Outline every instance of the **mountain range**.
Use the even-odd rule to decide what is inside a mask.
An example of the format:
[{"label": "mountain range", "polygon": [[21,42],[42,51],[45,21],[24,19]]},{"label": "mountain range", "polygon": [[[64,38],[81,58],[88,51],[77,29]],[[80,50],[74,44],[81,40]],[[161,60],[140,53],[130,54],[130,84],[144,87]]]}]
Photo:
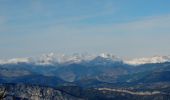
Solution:
[{"label": "mountain range", "polygon": [[[39,93],[38,99],[43,100],[42,94],[37,91],[35,91],[35,87],[39,89],[39,90],[43,89],[45,93],[50,90],[47,89],[53,89],[51,93],[57,93],[53,91],[64,92],[56,95],[60,95],[62,99],[56,99],[59,100],[72,100],[67,97],[78,99],[87,100],[153,100],[169,100],[170,96],[170,56],[156,56],[143,58],[129,59],[123,59],[112,54],[105,53],[98,55],[79,54],[67,55],[56,55],[53,53],[45,55],[40,56],[42,57],[28,58],[17,58],[5,60],[0,60],[0,83],[2,86],[2,92],[5,88],[8,95],[12,95],[10,91],[15,91],[13,96],[17,97],[30,99],[28,95],[32,94],[21,91],[16,91],[19,88],[23,88]],[[47,93],[43,98],[53,98],[52,96]],[[157,93],[158,96],[155,96],[155,93]],[[22,92],[24,96],[21,96]],[[59,97],[54,97],[55,98]]]},{"label": "mountain range", "polygon": [[48,54],[43,54],[42,56],[38,57],[30,57],[20,58],[16,58],[4,60],[0,60],[0,63],[1,65],[6,64],[10,64],[25,63],[29,63],[42,65],[63,64],[71,64],[76,63],[89,62],[95,59],[99,58],[103,58],[103,60],[107,60],[111,62],[122,62],[126,64],[134,65],[138,65],[152,63],[159,63],[170,62],[170,56],[157,56],[147,57],[131,59],[127,59],[121,58],[112,54],[107,53],[103,53],[98,55],[82,54],[75,54],[71,55],[59,54],[50,53]]}]

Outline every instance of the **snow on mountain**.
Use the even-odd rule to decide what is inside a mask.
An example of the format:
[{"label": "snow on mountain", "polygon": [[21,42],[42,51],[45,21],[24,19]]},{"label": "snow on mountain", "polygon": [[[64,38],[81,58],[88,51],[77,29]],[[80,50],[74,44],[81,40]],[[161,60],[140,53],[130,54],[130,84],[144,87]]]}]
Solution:
[{"label": "snow on mountain", "polygon": [[0,63],[1,65],[6,64],[12,64],[25,63],[29,63],[30,62],[30,58],[14,58],[12,59],[4,60],[0,60]]},{"label": "snow on mountain", "polygon": [[80,63],[84,61],[88,61],[93,59],[95,57],[93,55],[83,54],[76,54],[78,53],[71,55],[63,55],[65,54],[58,56],[58,62],[61,64],[69,64],[76,63]]},{"label": "snow on mountain", "polygon": [[86,61],[90,60],[94,58],[92,55],[84,54],[79,54],[75,53],[77,54],[67,55],[63,54],[59,54],[49,53],[51,54],[45,54],[40,57],[41,58],[36,58],[39,60],[35,61],[35,64],[42,65],[46,65],[61,64],[67,64],[80,63],[84,61]]},{"label": "snow on mountain", "polygon": [[99,56],[106,59],[109,59],[115,62],[121,62],[123,60],[121,58],[112,54],[106,53],[101,53]]},{"label": "snow on mountain", "polygon": [[154,63],[159,63],[170,62],[170,56],[156,56],[144,58],[138,58],[130,60],[124,60],[119,57],[116,56],[112,54],[107,53],[103,53],[98,55],[82,54],[76,54],[78,53],[71,55],[65,55],[63,54],[57,55],[53,53],[48,53],[50,54],[45,54],[35,59],[31,58],[16,58],[5,60],[0,60],[0,64],[11,64],[26,63],[30,63],[38,65],[47,65],[64,64],[71,64],[75,63],[90,62],[98,64],[111,64],[115,62],[122,62],[126,64],[132,65],[136,65]]},{"label": "snow on mountain", "polygon": [[97,66],[95,65],[102,65],[107,66],[108,65],[109,66],[116,63],[121,63],[122,61],[122,59],[118,57],[113,55],[114,54],[102,53],[102,54],[95,56],[95,58],[88,62],[90,63],[87,64],[93,65]]},{"label": "snow on mountain", "polygon": [[36,62],[35,60],[35,64],[40,65],[50,65],[56,62],[57,62],[54,56],[54,53],[50,53],[48,54],[43,54]]},{"label": "snow on mountain", "polygon": [[152,56],[154,57],[142,58],[138,58],[130,60],[124,60],[124,63],[132,65],[138,65],[145,64],[158,63],[170,62],[170,56]]}]

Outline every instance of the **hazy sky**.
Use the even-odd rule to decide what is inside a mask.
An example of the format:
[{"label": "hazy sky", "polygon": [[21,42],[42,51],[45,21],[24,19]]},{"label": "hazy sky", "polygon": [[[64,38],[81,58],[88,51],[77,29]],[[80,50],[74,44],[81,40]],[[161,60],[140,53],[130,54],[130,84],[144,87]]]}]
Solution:
[{"label": "hazy sky", "polygon": [[107,52],[124,57],[138,57],[156,55],[170,55],[170,0],[0,0],[0,58],[23,57],[41,55],[39,54],[52,52],[57,53],[64,53],[68,54],[75,53],[82,53],[86,52],[91,53],[96,53]]}]

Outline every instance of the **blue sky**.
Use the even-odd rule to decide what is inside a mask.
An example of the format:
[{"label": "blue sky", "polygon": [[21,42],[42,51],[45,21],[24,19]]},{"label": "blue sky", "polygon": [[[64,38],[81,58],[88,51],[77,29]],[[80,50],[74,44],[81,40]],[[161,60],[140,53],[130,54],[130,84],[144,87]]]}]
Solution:
[{"label": "blue sky", "polygon": [[35,56],[39,55],[43,53],[49,53],[49,52],[70,54],[75,53],[82,53],[86,52],[91,53],[96,53],[107,52],[124,57],[139,57],[157,55],[170,55],[170,5],[170,0],[0,0],[0,58],[23,57],[31,56]]}]

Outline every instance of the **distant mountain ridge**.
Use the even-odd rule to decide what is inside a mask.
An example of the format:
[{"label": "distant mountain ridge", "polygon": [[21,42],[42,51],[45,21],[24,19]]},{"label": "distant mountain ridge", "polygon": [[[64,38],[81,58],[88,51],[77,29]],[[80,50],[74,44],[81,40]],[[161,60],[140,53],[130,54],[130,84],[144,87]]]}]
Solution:
[{"label": "distant mountain ridge", "polygon": [[[51,84],[53,79],[56,81],[53,83],[61,83],[61,84],[66,82],[79,82],[81,80],[88,80],[88,79],[92,80],[91,83],[94,80],[101,82],[116,83],[120,81],[121,82],[130,82],[134,81],[135,78],[129,76],[134,74],[138,76],[139,74],[137,73],[143,73],[144,76],[146,72],[147,73],[151,73],[155,71],[162,71],[164,72],[170,70],[169,66],[170,62],[167,60],[170,58],[163,56],[156,56],[149,58],[143,58],[142,57],[142,61],[146,61],[146,63],[139,64],[141,60],[141,59],[139,59],[139,63],[137,63],[137,65],[133,63],[128,63],[116,56],[109,54],[102,54],[97,56],[89,57],[88,55],[84,55],[80,56],[79,54],[74,54],[74,56],[64,58],[66,62],[59,63],[56,59],[58,59],[52,53],[48,55],[43,55],[43,57],[35,61],[30,58],[24,59],[25,60],[22,59],[10,60],[5,63],[0,64],[0,80],[2,80],[2,82],[27,82],[31,83],[31,81],[35,83],[41,82],[42,85],[43,83],[37,79],[46,79],[48,78],[52,80],[48,80],[51,85],[55,85],[56,84]],[[50,85],[48,83],[48,82],[44,82],[44,84]],[[131,78],[129,78],[123,79],[127,76]],[[30,80],[31,78],[31,77],[35,80]],[[138,80],[141,77],[137,77]]]},{"label": "distant mountain ridge", "polygon": [[[52,53],[48,53],[50,54],[45,54],[37,58],[38,57],[34,58],[29,57],[23,58],[16,58],[4,60],[0,60],[0,63],[1,65],[6,64],[12,64],[25,63],[29,63],[39,65],[49,65],[64,64],[62,65],[69,64],[77,64],[86,62],[90,62],[96,60],[102,60],[103,58],[103,65],[104,64],[108,63],[121,62],[125,64],[134,65],[148,64],[155,63],[159,63],[170,62],[170,56],[156,56],[140,58],[130,59],[126,60],[128,59],[121,58],[112,54],[107,53],[103,53],[98,55],[82,54],[64,55],[65,54],[59,55]],[[102,61],[100,61],[101,64],[102,62]],[[100,63],[99,62],[95,62],[98,63]],[[105,62],[106,61],[108,62]]]}]

